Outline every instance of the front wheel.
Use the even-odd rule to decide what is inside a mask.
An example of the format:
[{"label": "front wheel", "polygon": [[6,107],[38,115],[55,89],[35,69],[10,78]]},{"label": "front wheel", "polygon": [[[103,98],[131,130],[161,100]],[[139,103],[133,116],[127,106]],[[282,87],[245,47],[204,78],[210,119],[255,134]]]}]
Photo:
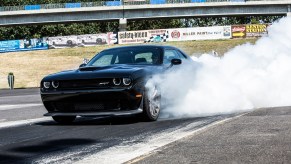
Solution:
[{"label": "front wheel", "polygon": [[53,120],[57,122],[57,123],[64,124],[69,124],[73,122],[76,118],[76,116],[52,116]]},{"label": "front wheel", "polygon": [[160,113],[161,105],[161,93],[159,88],[155,86],[155,87],[148,89],[146,89],[145,93],[144,91],[143,108],[143,118],[147,121],[156,121],[158,118]]}]

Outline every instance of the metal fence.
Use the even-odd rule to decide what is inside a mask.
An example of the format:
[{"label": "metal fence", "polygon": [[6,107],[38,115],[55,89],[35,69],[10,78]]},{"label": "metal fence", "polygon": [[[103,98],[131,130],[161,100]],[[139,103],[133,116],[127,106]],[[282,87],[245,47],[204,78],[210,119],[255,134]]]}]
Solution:
[{"label": "metal fence", "polygon": [[[50,9],[71,8],[89,7],[110,6],[132,5],[136,5],[155,4],[169,4],[178,3],[176,4],[183,3],[199,3],[220,2],[240,2],[259,1],[259,2],[264,1],[280,1],[278,0],[121,0],[119,1],[107,1],[91,2],[71,3],[48,4],[34,5],[13,6],[4,6],[0,7],[0,12],[3,11],[9,11],[30,10],[37,10]],[[78,4],[79,5],[74,5],[74,4]]]}]

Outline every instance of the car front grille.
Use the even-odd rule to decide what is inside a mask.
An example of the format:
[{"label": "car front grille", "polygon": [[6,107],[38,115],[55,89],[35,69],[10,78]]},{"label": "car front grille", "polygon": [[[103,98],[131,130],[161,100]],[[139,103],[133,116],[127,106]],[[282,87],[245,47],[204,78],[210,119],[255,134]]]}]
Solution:
[{"label": "car front grille", "polygon": [[84,89],[89,88],[87,89],[94,88],[107,88],[112,86],[112,79],[106,78],[102,78],[104,79],[92,79],[74,80],[69,80],[59,81],[59,89],[65,89],[63,90],[70,89]]},{"label": "car front grille", "polygon": [[94,111],[99,110],[105,110],[105,104],[103,103],[78,103],[74,105],[74,109],[79,111],[86,110],[90,110]]}]

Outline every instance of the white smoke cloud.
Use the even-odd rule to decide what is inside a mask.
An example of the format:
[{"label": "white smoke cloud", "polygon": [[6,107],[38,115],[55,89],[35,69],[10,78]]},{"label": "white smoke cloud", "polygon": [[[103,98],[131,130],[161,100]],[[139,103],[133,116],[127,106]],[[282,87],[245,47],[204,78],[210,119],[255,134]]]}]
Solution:
[{"label": "white smoke cloud", "polygon": [[246,44],[238,46],[226,53],[223,58],[220,58],[205,54],[198,58],[193,57],[196,63],[195,66],[191,65],[181,65],[179,69],[173,70],[165,75],[153,78],[154,82],[159,83],[162,91],[162,96],[166,103],[162,111],[162,118],[168,115],[176,117],[191,116],[202,116],[231,113],[244,111],[262,107],[287,106],[291,105],[291,72],[291,18],[283,18],[278,22],[269,27],[269,36],[259,39],[254,45]]}]

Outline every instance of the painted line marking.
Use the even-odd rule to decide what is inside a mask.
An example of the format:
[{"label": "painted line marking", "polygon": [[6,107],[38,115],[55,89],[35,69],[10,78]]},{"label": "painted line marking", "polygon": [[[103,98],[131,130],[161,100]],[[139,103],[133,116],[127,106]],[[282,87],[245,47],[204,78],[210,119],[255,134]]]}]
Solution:
[{"label": "painted line marking", "polygon": [[0,119],[0,122],[2,122],[6,121],[6,119]]},{"label": "painted line marking", "polygon": [[53,119],[50,117],[44,117],[44,118],[28,119],[26,120],[12,121],[0,123],[0,128],[5,128],[16,127],[18,126],[31,124],[39,122],[47,121],[51,121]]},{"label": "painted line marking", "polygon": [[30,107],[39,106],[44,105],[39,103],[37,104],[25,104],[11,105],[0,105],[0,111],[8,110],[21,108]]},{"label": "painted line marking", "polygon": [[30,94],[26,95],[22,95],[10,96],[6,96],[2,95],[4,96],[1,95],[0,97],[3,98],[13,98],[26,97],[40,97],[40,95],[38,94]]}]

